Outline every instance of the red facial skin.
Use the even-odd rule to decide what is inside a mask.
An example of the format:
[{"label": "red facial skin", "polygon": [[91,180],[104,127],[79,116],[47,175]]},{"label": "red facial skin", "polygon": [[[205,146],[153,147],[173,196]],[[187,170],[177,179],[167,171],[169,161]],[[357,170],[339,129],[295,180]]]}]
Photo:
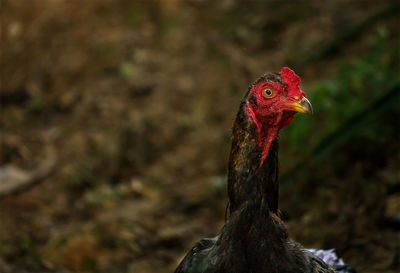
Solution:
[{"label": "red facial skin", "polygon": [[[301,91],[299,87],[300,79],[291,69],[284,67],[281,72],[281,76],[285,84],[271,81],[262,81],[255,85],[250,91],[248,97],[254,96],[256,99],[257,105],[251,104],[247,99],[246,111],[251,121],[255,123],[258,129],[258,141],[260,146],[263,146],[263,151],[261,157],[261,161],[260,165],[262,165],[268,154],[269,149],[272,142],[275,138],[279,130],[289,124],[293,119],[295,112],[293,108],[293,104],[299,101],[304,96],[305,98],[305,93]],[[264,96],[263,91],[267,88],[273,90],[276,94],[272,97],[268,98]]]}]

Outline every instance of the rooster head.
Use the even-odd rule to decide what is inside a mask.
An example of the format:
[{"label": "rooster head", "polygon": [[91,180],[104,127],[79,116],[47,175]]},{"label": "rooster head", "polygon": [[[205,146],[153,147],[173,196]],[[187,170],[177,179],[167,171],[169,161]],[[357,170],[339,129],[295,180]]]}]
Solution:
[{"label": "rooster head", "polygon": [[278,73],[272,73],[264,75],[251,86],[246,98],[246,110],[249,117],[251,119],[256,123],[259,130],[264,127],[275,127],[279,129],[283,128],[291,122],[294,116],[294,114],[298,112],[306,114],[312,114],[312,108],[311,104],[307,99],[305,93],[301,91],[299,87],[300,79],[289,67],[283,67],[280,74]]}]

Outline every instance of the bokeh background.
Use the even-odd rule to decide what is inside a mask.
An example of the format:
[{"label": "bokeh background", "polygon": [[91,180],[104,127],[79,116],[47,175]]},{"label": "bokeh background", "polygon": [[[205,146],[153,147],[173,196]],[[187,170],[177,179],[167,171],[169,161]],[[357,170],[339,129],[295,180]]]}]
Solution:
[{"label": "bokeh background", "polygon": [[400,52],[400,1],[359,0],[262,1],[155,0],[143,1],[115,0],[81,1],[53,0],[2,0],[1,8],[0,207],[0,272],[172,272],[183,256],[198,239],[217,234],[224,223],[227,163],[230,145],[230,130],[239,104],[249,84],[263,74],[289,66],[302,78],[301,86],[313,104],[315,112],[313,117],[297,115],[293,123],[282,131],[280,138],[281,192],[280,205],[290,236],[307,247],[336,248],[346,261],[360,272],[400,272]]}]

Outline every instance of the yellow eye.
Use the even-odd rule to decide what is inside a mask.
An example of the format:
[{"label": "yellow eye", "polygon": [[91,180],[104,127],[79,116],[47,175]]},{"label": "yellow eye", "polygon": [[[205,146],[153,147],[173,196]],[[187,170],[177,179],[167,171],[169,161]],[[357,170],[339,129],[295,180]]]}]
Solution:
[{"label": "yellow eye", "polygon": [[274,90],[270,89],[271,88],[267,88],[263,90],[263,93],[264,97],[269,98],[271,98],[275,96],[275,94]]}]

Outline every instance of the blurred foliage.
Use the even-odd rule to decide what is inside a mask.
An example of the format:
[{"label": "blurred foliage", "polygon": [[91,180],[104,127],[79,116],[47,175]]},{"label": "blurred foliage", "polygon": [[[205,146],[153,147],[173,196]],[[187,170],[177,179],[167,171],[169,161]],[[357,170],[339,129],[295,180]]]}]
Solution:
[{"label": "blurred foliage", "polygon": [[[391,137],[395,137],[393,129],[397,126],[382,126],[383,114],[389,111],[399,111],[399,105],[395,103],[400,93],[400,78],[399,47],[385,44],[389,32],[382,26],[370,39],[370,48],[366,55],[349,63],[342,64],[336,72],[336,76],[332,79],[317,83],[311,91],[310,99],[314,107],[315,116],[311,118],[298,115],[296,122],[283,131],[283,141],[288,142],[292,151],[297,154],[307,152],[304,157],[284,156],[284,160],[298,160],[302,161],[306,158],[313,160],[322,158],[333,151],[352,137],[362,137],[378,145],[384,144]],[[296,169],[298,162],[289,162],[289,165],[294,164]]]},{"label": "blurred foliage", "polygon": [[374,12],[362,20],[346,30],[340,33],[336,38],[309,55],[306,59],[305,63],[308,64],[319,59],[321,59],[339,50],[345,42],[352,40],[360,36],[361,33],[371,25],[377,21],[386,17],[395,16],[399,12],[400,8],[400,3],[397,1],[391,1],[388,5]]}]

